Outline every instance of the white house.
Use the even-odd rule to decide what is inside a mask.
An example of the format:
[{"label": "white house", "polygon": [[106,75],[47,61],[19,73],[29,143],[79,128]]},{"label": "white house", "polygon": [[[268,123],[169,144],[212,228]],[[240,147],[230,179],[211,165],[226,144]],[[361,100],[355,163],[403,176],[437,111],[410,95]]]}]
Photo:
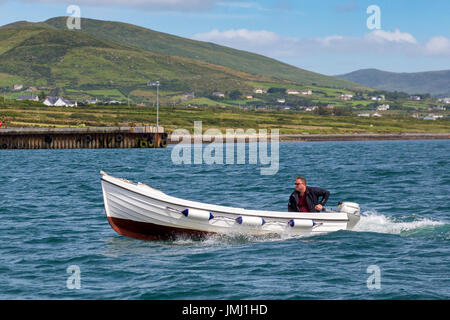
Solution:
[{"label": "white house", "polygon": [[225,94],[220,92],[213,92],[212,95],[216,97],[223,98],[225,98]]},{"label": "white house", "polygon": [[312,91],[310,90],[306,90],[301,92],[303,96],[304,95],[312,95]]},{"label": "white house", "polygon": [[445,111],[446,109],[446,107],[444,106],[438,105],[436,106],[432,106],[428,109],[431,110],[436,110]]},{"label": "white house", "polygon": [[385,104],[377,106],[377,111],[385,111],[389,110],[390,107],[389,104]]},{"label": "white house", "polygon": [[376,112],[370,116],[374,117],[382,117],[382,115]]},{"label": "white house", "polygon": [[442,116],[444,115],[438,115],[431,113],[429,114],[425,117],[424,116],[424,120],[436,120],[444,117]]},{"label": "white house", "polygon": [[287,89],[286,92],[288,95],[298,95],[301,93],[297,90],[293,89]]},{"label": "white house", "polygon": [[86,101],[88,105],[89,104],[97,104],[98,103],[98,99],[96,98],[94,99],[90,99]]},{"label": "white house", "polygon": [[340,97],[341,100],[346,100],[344,101],[351,100],[353,97],[353,95],[349,94],[341,94]]},{"label": "white house", "polygon": [[54,97],[50,96],[46,98],[43,103],[48,106],[59,106],[72,107],[77,106],[77,102],[76,101],[72,101],[65,99],[62,97]]},{"label": "white house", "polygon": [[421,97],[419,96],[410,96],[410,100],[416,101],[420,101],[421,99]]},{"label": "white house", "polygon": [[19,91],[23,89],[23,85],[21,84],[16,84],[13,86],[13,90],[15,91]]},{"label": "white house", "polygon": [[263,94],[267,93],[267,90],[259,88],[255,88],[253,91],[254,93],[259,94]]},{"label": "white house", "polygon": [[283,104],[287,101],[283,98],[279,98],[278,100],[277,98],[277,102]]},{"label": "white house", "polygon": [[357,117],[370,117],[370,114],[368,113],[362,113],[357,115],[359,116]]},{"label": "white house", "polygon": [[383,95],[380,95],[376,96],[372,96],[371,99],[373,101],[383,101],[385,100],[385,96]]}]

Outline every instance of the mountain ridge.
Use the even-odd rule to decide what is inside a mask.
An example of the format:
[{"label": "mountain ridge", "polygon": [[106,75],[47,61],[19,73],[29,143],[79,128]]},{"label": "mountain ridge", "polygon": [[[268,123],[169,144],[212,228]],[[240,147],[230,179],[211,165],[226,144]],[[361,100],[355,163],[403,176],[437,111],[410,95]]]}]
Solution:
[{"label": "mountain ridge", "polygon": [[[129,23],[83,18],[81,22],[81,31],[101,38],[120,43],[134,46],[157,53],[173,55],[207,62],[254,74],[306,84],[314,84],[332,87],[347,88],[358,88],[359,85],[333,77],[311,72],[259,54],[218,45],[213,43],[194,40],[134,25]],[[66,28],[66,17],[54,17],[43,22],[60,30]]]},{"label": "mountain ridge", "polygon": [[0,27],[0,86],[11,86],[17,83],[22,83],[26,86],[33,86],[84,90],[110,88],[118,88],[125,96],[137,89],[145,89],[148,80],[159,79],[167,91],[194,91],[206,96],[215,91],[225,91],[240,90],[244,92],[252,92],[257,83],[269,83],[274,86],[280,85],[315,86],[355,90],[371,90],[370,88],[336,78],[307,71],[261,55],[163,33],[127,23],[82,18],[81,30],[68,30],[66,26],[66,17],[58,17],[39,22],[18,21]]},{"label": "mountain ridge", "polygon": [[172,84],[183,87],[183,82],[187,82],[185,90],[199,90],[203,88],[210,91],[223,85],[223,89],[231,89],[244,86],[245,81],[269,81],[274,80],[267,77],[253,75],[201,61],[155,53],[134,47],[94,37],[86,33],[76,32],[37,25],[25,25],[21,24],[0,28],[0,74],[22,77],[28,85],[38,85],[64,87],[80,87],[84,85],[101,86],[109,86],[112,81],[115,85],[124,86],[145,85],[149,79],[160,79],[168,85]]},{"label": "mountain ridge", "polygon": [[336,77],[382,90],[391,91],[400,91],[412,94],[424,94],[428,93],[435,96],[441,96],[450,95],[450,70],[445,70],[418,72],[403,72],[401,73],[385,71],[372,68],[367,69],[361,69],[346,74],[336,75]]}]

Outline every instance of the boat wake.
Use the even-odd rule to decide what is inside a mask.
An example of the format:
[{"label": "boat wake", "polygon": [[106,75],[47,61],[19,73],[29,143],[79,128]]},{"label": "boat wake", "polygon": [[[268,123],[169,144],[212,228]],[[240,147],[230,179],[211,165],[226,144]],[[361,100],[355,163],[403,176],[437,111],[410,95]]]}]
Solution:
[{"label": "boat wake", "polygon": [[201,239],[194,239],[187,237],[179,237],[172,241],[168,241],[173,245],[189,245],[193,244],[210,245],[212,246],[217,245],[236,245],[253,243],[264,242],[270,242],[283,241],[289,239],[298,238],[302,238],[311,237],[311,235],[300,235],[278,234],[255,235],[251,235],[243,233],[226,233],[222,234],[215,234],[209,235]]},{"label": "boat wake", "polygon": [[[438,238],[446,240],[450,240],[450,224],[446,222],[433,220],[428,218],[416,217],[411,217],[400,219],[388,216],[372,211],[366,211],[361,214],[361,219],[351,232],[369,232],[398,235],[403,236],[409,236]],[[316,235],[304,235],[306,236],[283,234],[279,234],[259,236],[253,236],[246,234],[241,234],[231,233],[229,234],[217,234],[208,236],[200,241],[187,238],[179,238],[171,242],[172,245],[190,245],[194,244],[209,245],[234,245],[251,243],[284,241],[291,239],[309,239]]]},{"label": "boat wake", "polygon": [[371,211],[368,211],[361,213],[361,219],[352,231],[361,232],[370,232],[392,234],[402,235],[406,236],[411,235],[428,235],[433,234],[436,229],[440,229],[448,234],[450,228],[450,224],[442,221],[436,221],[428,218],[418,217],[410,217],[402,220]]}]

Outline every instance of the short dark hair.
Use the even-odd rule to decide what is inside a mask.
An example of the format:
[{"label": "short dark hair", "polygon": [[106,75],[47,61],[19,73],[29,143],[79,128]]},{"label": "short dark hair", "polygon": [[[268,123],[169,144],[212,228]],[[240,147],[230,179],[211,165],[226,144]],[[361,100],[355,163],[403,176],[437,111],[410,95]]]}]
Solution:
[{"label": "short dark hair", "polygon": [[306,184],[306,178],[302,177],[303,176],[299,176],[295,179],[297,180],[301,180],[302,181],[305,186]]}]

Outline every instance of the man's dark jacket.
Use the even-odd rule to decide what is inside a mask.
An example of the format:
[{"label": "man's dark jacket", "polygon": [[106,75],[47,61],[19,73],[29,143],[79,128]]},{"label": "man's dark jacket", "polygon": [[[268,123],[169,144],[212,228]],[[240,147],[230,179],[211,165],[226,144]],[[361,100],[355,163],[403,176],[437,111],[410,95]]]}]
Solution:
[{"label": "man's dark jacket", "polygon": [[[330,192],[326,190],[317,187],[313,187],[307,186],[306,191],[306,201],[308,208],[309,212],[319,212],[315,208],[316,204],[320,204],[324,207],[326,203],[330,194]],[[291,195],[289,200],[288,209],[289,212],[299,212],[298,205],[300,195],[298,191],[295,190]],[[321,201],[319,201],[319,197],[322,197]]]}]

